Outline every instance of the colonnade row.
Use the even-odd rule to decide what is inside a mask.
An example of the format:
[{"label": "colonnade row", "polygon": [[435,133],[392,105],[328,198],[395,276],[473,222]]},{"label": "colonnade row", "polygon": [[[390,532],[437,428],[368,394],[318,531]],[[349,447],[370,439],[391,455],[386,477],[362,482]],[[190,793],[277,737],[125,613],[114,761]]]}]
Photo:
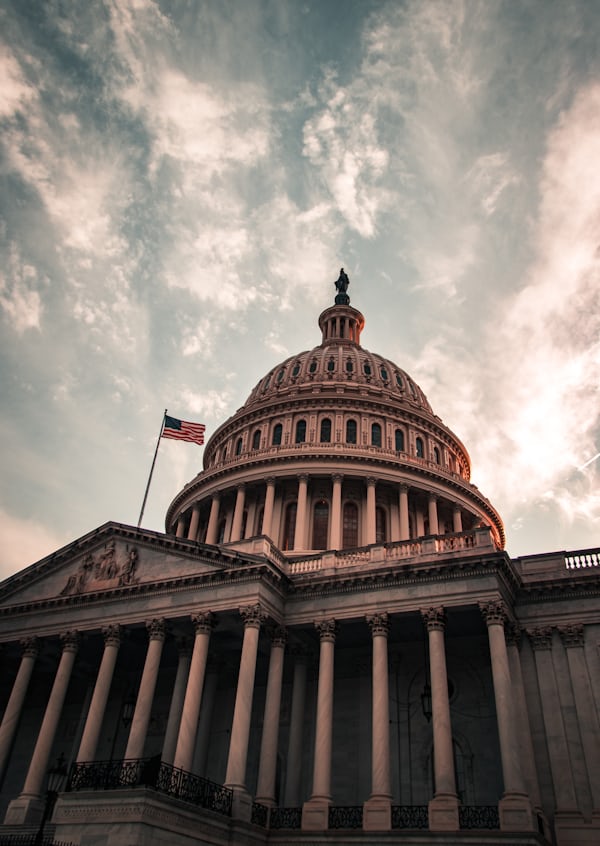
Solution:
[{"label": "colonnade row", "polygon": [[404,484],[386,484],[379,497],[376,478],[352,479],[345,484],[342,474],[334,474],[326,479],[302,474],[295,480],[268,478],[263,488],[239,483],[232,492],[214,492],[209,501],[196,502],[190,509],[179,516],[175,530],[176,536],[211,544],[237,541],[261,534],[268,535],[282,550],[340,549],[391,541],[399,541],[447,532],[463,532],[463,517],[466,517],[467,529],[472,527],[474,515],[465,513],[458,503],[442,499],[433,493],[420,492]]},{"label": "colonnade row", "polygon": [[[506,610],[500,601],[480,605],[488,632],[504,790],[499,806],[501,827],[509,831],[534,829],[531,799],[536,810],[541,806],[516,639],[505,637]],[[435,793],[429,804],[430,829],[458,829],[458,800],[456,787],[445,651],[445,608],[433,607],[421,611],[428,635],[432,706],[433,758]],[[193,648],[181,649],[161,758],[164,762],[191,772],[214,615],[208,610],[192,616],[195,633]],[[388,660],[389,616],[384,611],[366,616],[372,638],[372,698],[371,793],[364,806],[364,828],[379,830],[391,828],[390,735]],[[320,643],[311,797],[303,805],[302,828],[327,829],[327,811],[332,802],[331,783],[335,644],[339,624],[333,618],[315,621]],[[244,627],[225,779],[225,784],[234,791],[234,811],[243,818],[252,803],[247,790],[246,771],[260,627],[267,621],[260,604],[239,608]],[[21,794],[9,804],[6,823],[31,822],[30,808],[41,801],[47,768],[79,644],[78,632],[68,631],[62,637],[62,653]],[[537,629],[529,635],[535,652],[546,732],[554,741],[548,744],[557,808],[577,811],[574,781],[567,764],[569,756],[551,655],[551,631]],[[276,805],[276,773],[286,629],[280,626],[270,626],[271,645],[255,801],[270,806]],[[165,619],[156,619],[147,624],[149,640],[124,759],[143,758],[166,629]],[[120,625],[103,628],[104,649],[75,761],[94,762],[122,636]],[[299,804],[307,664],[305,657],[295,656],[287,761],[286,803]],[[20,665],[0,728],[0,774],[5,770],[39,648],[34,639],[25,643]],[[594,705],[582,649],[567,649],[581,725],[593,725]],[[597,772],[598,734],[588,737],[584,750],[595,808],[600,808],[600,776]],[[562,633],[566,647],[583,647],[583,627],[567,627]]]}]

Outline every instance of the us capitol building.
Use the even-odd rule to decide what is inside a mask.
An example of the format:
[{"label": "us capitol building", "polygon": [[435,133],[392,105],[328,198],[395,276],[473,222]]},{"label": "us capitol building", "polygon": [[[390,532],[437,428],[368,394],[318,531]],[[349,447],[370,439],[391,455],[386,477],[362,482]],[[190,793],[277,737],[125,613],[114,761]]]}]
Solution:
[{"label": "us capitol building", "polygon": [[254,387],[244,405],[212,435],[204,451],[203,470],[176,495],[167,511],[165,534],[109,522],[1,583],[0,772],[2,776],[0,843],[64,843],[86,846],[192,846],[196,844],[437,844],[597,846],[600,841],[600,550],[556,552],[511,559],[504,550],[504,527],[498,511],[471,482],[468,450],[434,412],[419,386],[398,365],[359,345],[365,318],[350,303],[347,275],[341,271],[334,303],[318,317],[322,343],[273,367]]}]

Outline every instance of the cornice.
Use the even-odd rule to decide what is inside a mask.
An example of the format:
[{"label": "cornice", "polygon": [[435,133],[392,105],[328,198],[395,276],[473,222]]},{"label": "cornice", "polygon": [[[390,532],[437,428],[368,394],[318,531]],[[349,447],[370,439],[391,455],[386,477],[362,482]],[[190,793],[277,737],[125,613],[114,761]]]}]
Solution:
[{"label": "cornice", "polygon": [[518,604],[538,604],[548,602],[552,603],[558,600],[581,599],[586,597],[593,598],[600,596],[600,573],[590,573],[584,572],[575,576],[576,571],[565,571],[565,575],[555,579],[536,582],[528,582],[521,585],[517,598]]}]

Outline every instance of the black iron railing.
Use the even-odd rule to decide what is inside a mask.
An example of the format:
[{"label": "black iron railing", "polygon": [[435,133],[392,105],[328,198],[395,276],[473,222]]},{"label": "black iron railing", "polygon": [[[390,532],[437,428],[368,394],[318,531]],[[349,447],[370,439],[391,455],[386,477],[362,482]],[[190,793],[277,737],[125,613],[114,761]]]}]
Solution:
[{"label": "black iron railing", "polygon": [[59,841],[55,841],[50,835],[40,840],[36,834],[7,834],[5,835],[0,835],[0,846],[74,846],[72,842]]},{"label": "black iron railing", "polygon": [[231,817],[232,791],[225,787],[209,780],[161,762],[156,758],[130,760],[85,762],[74,764],[70,774],[67,790],[73,791],[84,790],[102,790],[123,789],[144,786],[151,787],[161,792]]},{"label": "black iron railing", "polygon": [[264,828],[266,828],[268,823],[269,813],[268,807],[258,802],[252,802],[251,818],[251,822]]},{"label": "black iron railing", "polygon": [[363,818],[363,805],[358,806],[329,806],[329,828],[338,829],[353,829],[362,828]]},{"label": "black iron railing", "polygon": [[500,824],[498,806],[471,806],[461,805],[459,808],[459,824],[461,829],[500,829]]},{"label": "black iron railing", "polygon": [[428,829],[428,805],[411,805],[407,806],[393,805],[391,812],[391,824],[393,829]]},{"label": "black iron railing", "polygon": [[270,820],[270,829],[301,829],[302,807],[277,807],[271,809]]}]

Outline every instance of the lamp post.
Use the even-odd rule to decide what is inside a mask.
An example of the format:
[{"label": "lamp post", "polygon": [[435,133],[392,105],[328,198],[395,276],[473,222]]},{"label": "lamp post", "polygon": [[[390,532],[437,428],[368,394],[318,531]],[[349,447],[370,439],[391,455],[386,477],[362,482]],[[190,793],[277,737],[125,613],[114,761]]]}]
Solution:
[{"label": "lamp post", "polygon": [[35,846],[40,846],[43,842],[43,836],[45,824],[51,815],[59,792],[62,790],[67,774],[66,762],[62,752],[55,766],[50,768],[48,772],[44,811],[42,817],[39,828],[34,841]]}]

